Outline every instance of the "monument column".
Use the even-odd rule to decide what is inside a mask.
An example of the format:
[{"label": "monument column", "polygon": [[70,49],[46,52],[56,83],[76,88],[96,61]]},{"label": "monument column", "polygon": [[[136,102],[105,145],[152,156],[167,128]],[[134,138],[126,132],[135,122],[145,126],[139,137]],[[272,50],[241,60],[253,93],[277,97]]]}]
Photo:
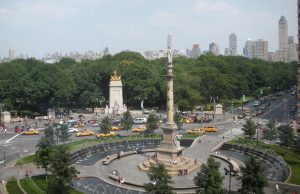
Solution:
[{"label": "monument column", "polygon": [[167,120],[166,124],[162,127],[163,131],[163,139],[159,146],[156,150],[157,154],[155,159],[151,159],[138,164],[138,167],[142,170],[148,171],[152,165],[156,165],[161,162],[165,165],[167,170],[170,175],[177,175],[183,168],[188,173],[198,168],[199,168],[200,164],[191,159],[186,156],[182,155],[183,148],[180,145],[180,143],[177,138],[177,127],[174,121],[174,113],[173,84],[173,80],[172,49],[172,36],[168,34],[167,55],[167,75],[165,76],[167,79]]},{"label": "monument column", "polygon": [[157,153],[158,160],[162,161],[163,162],[170,162],[177,159],[178,152],[180,152],[184,149],[180,147],[180,143],[177,141],[176,136],[177,125],[174,122],[174,108],[173,87],[173,74],[172,53],[172,35],[168,34],[167,51],[167,75],[165,76],[167,79],[167,122],[163,128],[163,141],[162,141],[160,146],[157,150],[158,154]]}]

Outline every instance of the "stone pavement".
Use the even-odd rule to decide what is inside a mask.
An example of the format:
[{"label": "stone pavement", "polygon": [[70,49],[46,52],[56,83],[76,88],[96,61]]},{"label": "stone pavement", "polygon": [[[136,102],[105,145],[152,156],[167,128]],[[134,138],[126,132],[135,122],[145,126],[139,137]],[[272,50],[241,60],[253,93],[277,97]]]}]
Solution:
[{"label": "stone pavement", "polygon": [[[92,166],[83,166],[75,165],[80,172],[82,177],[88,176],[92,176],[97,177],[106,182],[115,186],[117,183],[109,178],[108,177],[109,173],[114,170],[118,170],[123,178],[128,181],[136,183],[142,185],[142,184],[150,182],[146,172],[141,171],[137,168],[137,164],[145,160],[154,153],[144,153],[142,154],[137,154],[123,157],[119,160],[115,160],[109,165],[102,165],[101,160]],[[199,138],[202,142],[198,144],[198,140],[194,141],[194,144],[190,147],[184,150],[183,154],[191,158],[196,159],[201,163],[206,163],[207,159],[212,152],[212,150],[225,141],[222,137],[206,135]],[[186,176],[171,176],[174,182],[173,187],[194,187],[193,179],[199,170],[196,170]],[[236,189],[240,188],[240,183],[232,176],[232,189]],[[221,169],[228,166],[226,162],[219,160],[221,164],[220,170]],[[225,179],[224,185],[227,187],[229,181],[227,176]],[[118,185],[128,189],[132,189],[132,186],[128,187],[127,185]],[[135,187],[135,190],[141,190],[143,189]],[[220,171],[223,175],[226,173],[221,170]]]}]

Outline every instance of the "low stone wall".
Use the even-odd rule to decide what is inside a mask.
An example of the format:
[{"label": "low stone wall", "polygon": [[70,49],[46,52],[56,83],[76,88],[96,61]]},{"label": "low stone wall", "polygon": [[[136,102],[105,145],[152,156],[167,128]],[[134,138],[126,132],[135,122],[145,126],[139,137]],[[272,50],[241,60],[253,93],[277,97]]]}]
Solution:
[{"label": "low stone wall", "polygon": [[269,161],[272,163],[277,163],[280,165],[284,172],[286,180],[288,178],[290,174],[290,170],[288,164],[279,156],[274,152],[270,152],[266,150],[256,148],[252,148],[240,145],[235,145],[227,143],[224,143],[221,147],[220,149],[235,150],[235,151],[237,150],[248,154],[255,155],[259,157]]},{"label": "low stone wall", "polygon": [[102,151],[108,147],[112,147],[110,148],[117,147],[124,147],[130,145],[132,146],[133,145],[139,146],[144,145],[159,145],[161,140],[159,139],[145,139],[143,140],[133,140],[127,141],[127,140],[115,142],[103,143],[99,143],[99,144],[86,147],[84,147],[81,149],[72,153],[71,154],[71,160],[74,161],[75,161],[81,157],[85,156],[86,155]]}]

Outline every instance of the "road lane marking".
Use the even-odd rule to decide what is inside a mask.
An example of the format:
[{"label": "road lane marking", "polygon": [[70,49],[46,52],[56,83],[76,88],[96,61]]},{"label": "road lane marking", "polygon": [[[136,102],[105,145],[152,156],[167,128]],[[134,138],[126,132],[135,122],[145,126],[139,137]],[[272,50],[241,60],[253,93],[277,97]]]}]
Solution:
[{"label": "road lane marking", "polygon": [[4,142],[7,143],[8,143],[15,138],[21,134],[18,134],[9,139]]},{"label": "road lane marking", "polygon": [[4,163],[5,161],[6,160],[2,160],[1,162],[0,160],[0,164]]}]

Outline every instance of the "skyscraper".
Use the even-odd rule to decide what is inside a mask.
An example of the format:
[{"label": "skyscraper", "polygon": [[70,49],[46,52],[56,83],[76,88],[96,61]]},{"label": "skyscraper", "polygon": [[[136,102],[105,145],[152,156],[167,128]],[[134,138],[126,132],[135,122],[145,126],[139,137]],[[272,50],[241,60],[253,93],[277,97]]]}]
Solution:
[{"label": "skyscraper", "polygon": [[297,61],[297,45],[294,41],[294,37],[293,36],[289,36],[288,39],[288,62]]},{"label": "skyscraper", "polygon": [[236,34],[232,33],[229,35],[229,55],[233,56],[237,56],[237,38]]},{"label": "skyscraper", "polygon": [[9,59],[10,61],[15,59],[15,52],[11,47],[9,50]]},{"label": "skyscraper", "polygon": [[279,53],[280,53],[279,57],[279,61],[282,61],[287,62],[288,60],[288,26],[287,21],[285,17],[286,16],[281,16],[281,17],[278,24],[279,26]]},{"label": "skyscraper", "polygon": [[209,44],[209,52],[213,54],[214,55],[218,56],[219,54],[219,48],[218,44],[213,42],[214,43]]},{"label": "skyscraper", "polygon": [[249,39],[248,39],[245,44],[245,46],[243,50],[244,54],[244,56],[251,59],[254,58],[265,60],[268,60],[268,41],[262,40],[264,39],[259,39],[256,41],[252,41]]},{"label": "skyscraper", "polygon": [[190,55],[192,58],[196,58],[200,56],[201,54],[201,50],[199,46],[199,44],[193,44],[193,45]]}]

